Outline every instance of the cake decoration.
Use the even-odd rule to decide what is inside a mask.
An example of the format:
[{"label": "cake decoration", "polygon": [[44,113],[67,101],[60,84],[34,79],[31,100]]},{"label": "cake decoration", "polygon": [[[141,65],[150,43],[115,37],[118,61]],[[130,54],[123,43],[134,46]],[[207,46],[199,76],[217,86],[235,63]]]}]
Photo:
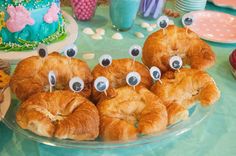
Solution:
[{"label": "cake decoration", "polygon": [[69,83],[69,86],[71,90],[75,93],[81,92],[84,88],[84,81],[79,77],[75,77],[71,79]]},{"label": "cake decoration", "polygon": [[134,45],[132,46],[131,46],[129,50],[129,54],[133,59],[134,62],[136,58],[142,54],[142,47],[138,45]]},{"label": "cake decoration", "polygon": [[161,72],[159,68],[154,66],[150,68],[150,74],[153,79],[153,80],[158,81],[161,83],[162,83],[161,78]]},{"label": "cake decoration", "polygon": [[158,18],[160,19],[157,20],[157,24],[159,28],[163,29],[163,30],[168,27],[169,23],[169,18],[166,16],[162,16]]},{"label": "cake decoration", "polygon": [[56,76],[54,72],[55,71],[50,71],[48,75],[48,78],[50,89],[49,91],[52,92],[53,91],[53,87],[57,86],[56,85]]},{"label": "cake decoration", "polygon": [[103,67],[107,67],[111,65],[112,63],[112,57],[110,55],[106,54],[104,55],[102,55],[99,59],[99,64]]},{"label": "cake decoration", "polygon": [[58,21],[58,15],[60,12],[60,8],[55,4],[57,3],[52,3],[52,4],[46,15],[44,16],[44,20],[45,22],[50,24],[51,23]]},{"label": "cake decoration", "polygon": [[5,17],[5,13],[2,11],[0,11],[0,30],[1,32],[2,28],[6,27]]},{"label": "cake decoration", "polygon": [[132,86],[135,90],[135,88],[139,83],[140,85],[141,79],[141,77],[139,73],[137,72],[132,72],[128,73],[128,75],[126,77],[126,81],[129,86]]},{"label": "cake decoration", "polygon": [[107,92],[106,92],[109,87],[109,80],[105,77],[101,76],[99,77],[94,81],[94,85],[95,89],[99,92],[104,92],[107,97]]},{"label": "cake decoration", "polygon": [[18,32],[22,30],[28,25],[34,25],[35,22],[33,18],[29,17],[32,15],[30,13],[24,6],[20,5],[15,7],[13,6],[9,6],[7,9],[7,11],[10,17],[9,18],[6,22],[6,25],[9,31],[13,33],[16,32]]}]

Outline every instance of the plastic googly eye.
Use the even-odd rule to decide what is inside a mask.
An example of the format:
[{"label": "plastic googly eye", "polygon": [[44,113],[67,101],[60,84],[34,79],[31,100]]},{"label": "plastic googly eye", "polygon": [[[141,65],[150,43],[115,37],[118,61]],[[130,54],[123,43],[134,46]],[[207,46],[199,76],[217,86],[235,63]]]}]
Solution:
[{"label": "plastic googly eye", "polygon": [[186,14],[186,16],[185,14],[182,18],[182,22],[185,27],[188,26],[192,25],[194,21],[194,17],[191,15]]},{"label": "plastic googly eye", "polygon": [[139,73],[135,72],[130,72],[126,77],[126,81],[129,86],[137,86],[141,81],[141,77]]},{"label": "plastic googly eye", "polygon": [[134,58],[139,56],[140,54],[141,56],[142,51],[142,47],[138,45],[134,45],[130,47],[129,52],[130,56]]},{"label": "plastic googly eye", "polygon": [[157,20],[157,24],[159,28],[164,29],[168,27],[169,23],[169,18],[166,16],[162,16]]},{"label": "plastic googly eye", "polygon": [[79,77],[75,77],[71,79],[69,83],[69,85],[70,89],[74,92],[81,92],[84,88],[84,81]]},{"label": "plastic googly eye", "polygon": [[46,46],[47,45],[41,44],[39,44],[39,46],[37,48],[38,55],[42,58],[44,58],[48,56],[48,50]]},{"label": "plastic googly eye", "polygon": [[50,86],[55,86],[56,84],[56,76],[54,72],[52,71],[50,71],[48,75],[48,79]]},{"label": "plastic googly eye", "polygon": [[64,51],[64,55],[68,57],[72,58],[76,56],[78,52],[78,50],[77,46],[73,44],[74,45],[72,45],[65,47],[63,51]]},{"label": "plastic googly eye", "polygon": [[94,85],[95,89],[99,92],[103,92],[107,90],[109,86],[109,80],[107,78],[100,76],[102,77],[98,77],[94,82]]},{"label": "plastic googly eye", "polygon": [[169,64],[172,69],[177,70],[181,68],[183,64],[181,57],[177,56],[172,56],[169,61]]},{"label": "plastic googly eye", "polygon": [[156,80],[156,81],[161,79],[161,72],[159,68],[154,66],[152,68],[151,66],[150,73],[151,77],[155,80]]},{"label": "plastic googly eye", "polygon": [[112,57],[110,55],[106,54],[104,55],[103,55],[99,58],[99,62],[101,66],[106,67],[110,66],[112,63]]}]

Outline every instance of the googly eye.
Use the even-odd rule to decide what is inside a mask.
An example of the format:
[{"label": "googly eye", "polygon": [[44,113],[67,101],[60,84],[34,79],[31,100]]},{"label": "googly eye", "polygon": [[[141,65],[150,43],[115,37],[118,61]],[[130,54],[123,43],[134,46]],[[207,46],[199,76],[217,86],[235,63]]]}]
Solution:
[{"label": "googly eye", "polygon": [[42,58],[44,58],[48,56],[48,50],[46,46],[47,45],[41,44],[37,47],[37,49],[38,55]]},{"label": "googly eye", "polygon": [[100,77],[98,77],[94,82],[94,86],[96,90],[100,92],[104,92],[108,89],[109,85],[109,80],[106,78],[102,76]]},{"label": "googly eye", "polygon": [[72,91],[78,93],[76,92],[81,92],[84,88],[84,81],[79,77],[75,77],[71,79],[69,83],[69,86]]},{"label": "googly eye", "polygon": [[56,84],[56,76],[54,72],[52,71],[50,71],[48,75],[48,79],[50,86],[55,86]]},{"label": "googly eye", "polygon": [[156,81],[161,79],[161,72],[159,68],[154,66],[152,68],[151,66],[150,73],[151,77],[155,80],[156,80]]},{"label": "googly eye", "polygon": [[130,56],[134,58],[139,56],[142,52],[142,47],[138,45],[134,45],[130,47],[129,52]]},{"label": "googly eye", "polygon": [[157,26],[158,24],[159,28],[164,29],[168,27],[169,23],[169,18],[166,16],[161,16],[157,21]]},{"label": "googly eye", "polygon": [[139,73],[135,72],[130,72],[126,77],[126,81],[129,86],[137,86],[141,81],[141,77]]},{"label": "googly eye", "polygon": [[64,51],[64,55],[68,57],[72,58],[76,56],[78,52],[78,50],[77,46],[73,44],[74,45],[72,45],[65,47],[63,51]]},{"label": "googly eye", "polygon": [[187,14],[182,17],[182,22],[185,27],[188,26],[192,25],[194,21],[194,17],[191,15]]},{"label": "googly eye", "polygon": [[103,55],[99,58],[99,62],[101,66],[106,67],[110,66],[112,63],[112,57],[110,55],[106,54],[104,55]]},{"label": "googly eye", "polygon": [[169,64],[172,69],[177,70],[181,68],[183,64],[181,57],[177,56],[172,56],[169,61]]}]

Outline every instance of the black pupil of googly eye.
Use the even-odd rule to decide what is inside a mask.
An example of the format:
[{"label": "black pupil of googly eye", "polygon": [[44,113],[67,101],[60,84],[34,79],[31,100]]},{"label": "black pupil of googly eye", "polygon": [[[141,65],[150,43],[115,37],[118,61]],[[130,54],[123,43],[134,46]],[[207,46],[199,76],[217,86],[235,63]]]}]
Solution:
[{"label": "black pupil of googly eye", "polygon": [[178,69],[180,68],[180,62],[176,60],[172,63],[173,68]]},{"label": "black pupil of googly eye", "polygon": [[102,61],[102,65],[105,66],[109,66],[110,64],[110,60],[108,59],[103,59]]},{"label": "black pupil of googly eye", "polygon": [[70,48],[72,49],[68,49],[67,52],[68,57],[74,57],[76,53],[74,49]]},{"label": "black pupil of googly eye", "polygon": [[130,85],[136,85],[138,83],[138,79],[135,77],[133,76],[128,79]]},{"label": "black pupil of googly eye", "polygon": [[153,74],[153,75],[155,79],[159,79],[160,77],[160,75],[158,71],[154,71]]},{"label": "black pupil of googly eye", "polygon": [[55,85],[56,81],[54,76],[51,76],[50,80],[52,85]]},{"label": "black pupil of googly eye", "polygon": [[82,86],[81,83],[77,82],[75,82],[72,86],[73,90],[76,91],[80,91]]},{"label": "black pupil of googly eye", "polygon": [[103,82],[99,82],[97,85],[98,90],[103,91],[106,89],[106,84]]},{"label": "black pupil of googly eye", "polygon": [[160,23],[160,27],[162,28],[166,28],[167,24],[166,20],[162,20]]},{"label": "black pupil of googly eye", "polygon": [[38,52],[40,57],[45,57],[46,55],[46,50],[42,48],[38,50],[40,51]]},{"label": "black pupil of googly eye", "polygon": [[190,25],[194,22],[193,21],[192,19],[188,17],[188,18],[185,19],[184,22],[186,25]]},{"label": "black pupil of googly eye", "polygon": [[131,52],[132,56],[136,56],[135,57],[139,55],[139,49],[133,49]]}]

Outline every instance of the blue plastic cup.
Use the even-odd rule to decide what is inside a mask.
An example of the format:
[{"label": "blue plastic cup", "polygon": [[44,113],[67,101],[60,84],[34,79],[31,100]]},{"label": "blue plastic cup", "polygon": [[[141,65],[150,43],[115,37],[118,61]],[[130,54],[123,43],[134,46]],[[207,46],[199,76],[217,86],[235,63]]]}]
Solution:
[{"label": "blue plastic cup", "polygon": [[118,31],[126,31],[130,29],[133,25],[139,8],[140,2],[142,0],[110,0],[110,16],[112,23],[113,27]]}]

